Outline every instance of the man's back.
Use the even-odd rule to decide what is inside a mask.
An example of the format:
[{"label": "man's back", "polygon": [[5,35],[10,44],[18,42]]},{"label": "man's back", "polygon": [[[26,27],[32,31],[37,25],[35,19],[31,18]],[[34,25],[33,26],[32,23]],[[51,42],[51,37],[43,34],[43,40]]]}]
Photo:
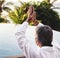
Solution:
[{"label": "man's back", "polygon": [[[46,47],[43,47],[37,50],[39,50],[37,53],[39,54],[38,58],[60,58],[60,49],[56,47],[50,47],[44,46]],[[34,56],[33,58],[35,58]]]},{"label": "man's back", "polygon": [[52,46],[42,46],[41,48],[35,45],[35,47],[32,43],[28,43],[31,42],[26,38],[25,33],[28,26],[28,24],[29,23],[25,22],[19,27],[19,29],[16,34],[18,41],[18,43],[20,47],[24,52],[25,57],[28,58],[60,58],[60,48]]},{"label": "man's back", "polygon": [[[53,47],[45,46],[41,48],[39,47],[34,46],[36,47],[33,46],[29,47],[28,51],[29,49],[28,55],[30,55],[25,58],[60,58],[60,48],[56,47]],[[27,55],[27,54],[26,53],[26,55]]]}]

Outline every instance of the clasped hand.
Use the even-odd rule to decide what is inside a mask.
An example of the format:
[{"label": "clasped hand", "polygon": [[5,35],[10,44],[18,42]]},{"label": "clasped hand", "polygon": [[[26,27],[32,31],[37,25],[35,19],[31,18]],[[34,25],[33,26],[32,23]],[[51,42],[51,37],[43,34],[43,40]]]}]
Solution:
[{"label": "clasped hand", "polygon": [[36,17],[36,13],[33,6],[30,6],[27,13],[28,15],[27,22],[29,23],[33,22],[35,24],[33,25],[38,25],[39,22],[37,21]]}]

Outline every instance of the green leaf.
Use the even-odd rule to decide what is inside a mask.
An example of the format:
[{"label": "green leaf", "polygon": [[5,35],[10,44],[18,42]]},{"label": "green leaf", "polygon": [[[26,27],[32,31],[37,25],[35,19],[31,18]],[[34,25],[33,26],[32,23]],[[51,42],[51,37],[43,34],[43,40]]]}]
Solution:
[{"label": "green leaf", "polygon": [[4,10],[8,12],[10,12],[12,10],[8,7],[3,7]]}]

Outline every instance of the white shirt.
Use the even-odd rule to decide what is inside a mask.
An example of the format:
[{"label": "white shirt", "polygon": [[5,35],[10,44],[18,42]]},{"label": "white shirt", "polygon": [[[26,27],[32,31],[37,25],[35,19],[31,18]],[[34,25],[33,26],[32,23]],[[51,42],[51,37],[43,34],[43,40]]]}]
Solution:
[{"label": "white shirt", "polygon": [[[52,47],[48,46],[41,47],[41,48],[33,45],[32,43],[29,43],[29,41],[25,35],[25,33],[28,27],[29,26],[27,22],[24,22],[19,28],[19,30],[17,30],[16,34],[18,41],[18,43],[20,47],[23,51],[26,58],[60,58],[60,48],[59,48],[55,46]],[[42,25],[44,25],[40,23],[39,26]]]}]

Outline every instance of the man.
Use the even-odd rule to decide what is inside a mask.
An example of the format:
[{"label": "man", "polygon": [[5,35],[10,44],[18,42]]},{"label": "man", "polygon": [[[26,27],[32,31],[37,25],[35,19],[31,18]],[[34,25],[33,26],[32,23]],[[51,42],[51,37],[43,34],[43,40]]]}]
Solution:
[{"label": "man", "polygon": [[[20,47],[23,51],[24,52],[24,56],[27,58],[60,58],[60,49],[59,48],[52,45],[51,43],[53,39],[53,32],[51,28],[49,26],[45,25],[44,25],[40,23],[36,20],[36,12],[34,10],[33,6],[30,6],[28,12],[28,17],[26,21],[20,26],[18,31],[17,31],[16,35],[18,39],[18,43]],[[37,46],[35,46],[31,43],[28,42],[30,41],[26,38],[25,33],[28,27],[30,22],[33,22],[36,27],[36,34],[35,39]],[[39,47],[39,48],[38,49],[38,47]]]}]

